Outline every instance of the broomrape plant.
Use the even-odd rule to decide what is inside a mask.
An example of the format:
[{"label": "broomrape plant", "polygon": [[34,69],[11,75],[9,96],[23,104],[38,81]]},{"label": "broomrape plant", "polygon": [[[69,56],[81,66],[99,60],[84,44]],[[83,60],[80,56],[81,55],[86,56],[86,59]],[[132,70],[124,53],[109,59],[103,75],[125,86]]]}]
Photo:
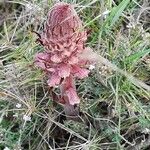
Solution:
[{"label": "broomrape plant", "polygon": [[[35,64],[45,72],[48,78],[47,82],[50,87],[54,87],[59,86],[61,92],[59,96],[59,103],[64,104],[66,110],[68,109],[68,114],[73,114],[69,112],[73,110],[75,105],[80,103],[80,99],[77,94],[75,84],[75,78],[82,79],[88,77],[89,72],[90,72],[87,68],[93,63],[94,63],[92,55],[94,55],[94,53],[89,47],[85,47],[85,43],[87,39],[87,31],[83,29],[83,24],[72,5],[63,2],[55,4],[48,14],[48,17],[45,23],[44,29],[38,40],[44,47],[45,51],[41,53],[36,54],[35,59]],[[91,59],[85,56],[91,55]]]}]

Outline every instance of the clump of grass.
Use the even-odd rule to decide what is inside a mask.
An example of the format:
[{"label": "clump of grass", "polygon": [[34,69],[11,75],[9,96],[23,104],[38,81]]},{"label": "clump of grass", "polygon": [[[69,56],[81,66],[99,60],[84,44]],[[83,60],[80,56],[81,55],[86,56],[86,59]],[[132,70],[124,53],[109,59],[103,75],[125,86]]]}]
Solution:
[{"label": "clump of grass", "polygon": [[[148,26],[148,1],[138,1],[140,2],[126,0],[110,1],[93,1],[89,0],[83,1],[66,1],[74,4],[77,11],[85,23],[85,27],[91,30],[87,45],[93,48],[99,57],[99,62],[88,78],[83,81],[78,81],[76,86],[81,99],[81,118],[83,122],[78,122],[66,120],[61,106],[53,103],[49,95],[49,90],[43,76],[42,72],[36,69],[33,64],[35,52],[36,53],[44,50],[39,44],[35,42],[37,37],[32,31],[33,30],[40,32],[42,30],[45,17],[49,9],[54,4],[50,1],[39,0],[41,1],[15,1],[1,2],[2,14],[7,14],[0,23],[0,109],[0,149],[8,148],[11,149],[28,149],[32,150],[61,149],[90,149],[94,150],[101,149],[148,149],[150,136],[150,84],[150,71],[149,67],[150,44],[149,40],[150,36]],[[4,5],[9,6],[4,9]]]}]

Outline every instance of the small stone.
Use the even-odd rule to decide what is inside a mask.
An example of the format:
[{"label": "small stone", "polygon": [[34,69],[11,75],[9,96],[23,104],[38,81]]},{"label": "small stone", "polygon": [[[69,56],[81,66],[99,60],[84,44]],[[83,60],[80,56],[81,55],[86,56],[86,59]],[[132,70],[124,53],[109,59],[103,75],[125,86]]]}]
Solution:
[{"label": "small stone", "polygon": [[93,65],[89,65],[89,70],[91,70],[95,69],[95,66]]},{"label": "small stone", "polygon": [[4,150],[11,150],[7,147],[5,147]]},{"label": "small stone", "polygon": [[19,103],[17,103],[16,106],[16,108],[21,108],[23,106]]},{"label": "small stone", "polygon": [[23,120],[27,121],[31,121],[31,117],[26,115],[24,115],[23,118]]},{"label": "small stone", "polygon": [[16,113],[12,116],[15,118],[19,117],[18,116],[18,113]]}]

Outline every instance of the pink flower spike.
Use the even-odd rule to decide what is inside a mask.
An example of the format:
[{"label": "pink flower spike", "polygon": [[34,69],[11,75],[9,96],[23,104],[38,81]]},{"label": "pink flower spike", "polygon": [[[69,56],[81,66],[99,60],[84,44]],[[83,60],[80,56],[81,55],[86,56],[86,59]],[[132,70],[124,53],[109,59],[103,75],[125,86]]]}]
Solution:
[{"label": "pink flower spike", "polygon": [[[74,109],[73,104],[79,104],[80,100],[78,96],[76,91],[75,80],[76,78],[81,79],[88,77],[89,71],[86,67],[93,63],[97,57],[95,53],[89,48],[85,47],[87,38],[87,31],[85,30],[82,22],[75,10],[73,5],[62,2],[59,2],[53,6],[48,14],[47,19],[45,23],[43,32],[39,35],[39,42],[43,45],[44,49],[44,53],[38,53],[35,58],[35,64],[39,67],[43,69],[48,78],[47,84],[48,82],[49,87],[54,87],[59,85],[60,91],[60,101],[59,102],[65,105],[69,106],[69,108]],[[92,68],[94,67],[90,67],[90,69]]]},{"label": "pink flower spike", "polygon": [[73,105],[81,103],[80,102],[80,100],[74,88],[68,88],[70,89],[66,90],[66,94],[68,98],[69,102],[69,104]]},{"label": "pink flower spike", "polygon": [[55,73],[53,74],[52,75],[48,81],[47,82],[50,87],[54,87],[60,84],[61,78],[60,76],[59,76]]}]

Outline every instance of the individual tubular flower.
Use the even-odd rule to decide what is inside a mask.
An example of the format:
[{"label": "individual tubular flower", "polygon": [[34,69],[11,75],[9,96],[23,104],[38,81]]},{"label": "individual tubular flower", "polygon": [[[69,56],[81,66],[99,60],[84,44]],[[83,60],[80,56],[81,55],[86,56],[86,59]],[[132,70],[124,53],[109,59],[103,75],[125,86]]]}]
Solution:
[{"label": "individual tubular flower", "polygon": [[45,23],[44,30],[39,39],[40,43],[44,46],[45,52],[36,54],[35,60],[35,64],[39,67],[44,70],[48,77],[48,84],[50,87],[54,87],[58,85],[60,86],[61,92],[60,102],[66,104],[72,105],[79,104],[80,100],[76,92],[75,83],[74,79],[77,78],[82,79],[88,76],[89,72],[86,68],[86,64],[90,61],[83,56],[89,48],[85,48],[85,43],[87,39],[87,32],[82,29],[83,27],[82,22],[78,16],[72,5],[61,2],[63,3],[58,3],[54,5],[48,14],[47,20]]}]

